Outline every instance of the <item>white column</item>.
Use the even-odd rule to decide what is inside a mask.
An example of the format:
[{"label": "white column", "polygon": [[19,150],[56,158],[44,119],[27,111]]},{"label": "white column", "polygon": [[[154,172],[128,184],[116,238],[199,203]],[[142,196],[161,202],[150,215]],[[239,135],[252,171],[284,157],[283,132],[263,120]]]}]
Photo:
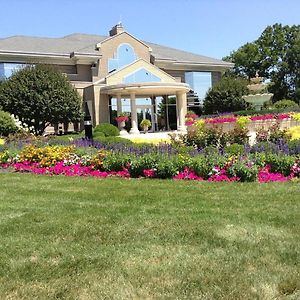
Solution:
[{"label": "white column", "polygon": [[177,116],[178,127],[177,130],[180,132],[186,132],[185,117],[185,116],[187,112],[187,99],[186,92],[177,92],[176,95]]},{"label": "white column", "polygon": [[121,112],[122,114],[122,107],[121,98],[121,94],[117,94],[117,114],[118,116]]},{"label": "white column", "polygon": [[130,133],[133,134],[138,134],[140,133],[138,129],[138,123],[137,125],[138,120],[137,119],[136,102],[135,94],[133,92],[131,95],[130,93],[130,97],[131,115],[131,126]]}]

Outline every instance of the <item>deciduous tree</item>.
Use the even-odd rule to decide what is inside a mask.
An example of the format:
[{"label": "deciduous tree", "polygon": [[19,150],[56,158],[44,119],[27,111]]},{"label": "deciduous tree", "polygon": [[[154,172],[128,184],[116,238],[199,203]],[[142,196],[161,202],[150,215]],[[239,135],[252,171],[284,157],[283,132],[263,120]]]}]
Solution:
[{"label": "deciduous tree", "polygon": [[0,85],[0,106],[4,110],[18,117],[21,122],[31,128],[34,133],[38,135],[42,134],[47,126],[54,123],[63,122],[73,122],[81,120],[81,100],[79,95],[75,89],[64,75],[50,66],[46,65],[30,65],[18,71]]}]

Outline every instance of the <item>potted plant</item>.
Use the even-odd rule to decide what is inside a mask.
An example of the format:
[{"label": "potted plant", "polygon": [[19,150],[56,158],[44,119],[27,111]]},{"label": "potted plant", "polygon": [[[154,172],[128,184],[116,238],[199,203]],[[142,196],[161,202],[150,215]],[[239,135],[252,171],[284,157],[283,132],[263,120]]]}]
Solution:
[{"label": "potted plant", "polygon": [[114,119],[117,121],[120,131],[120,135],[124,135],[129,133],[124,129],[125,125],[125,124],[128,120],[129,119],[126,113],[122,112],[124,113],[119,113],[117,117]]},{"label": "potted plant", "polygon": [[145,133],[147,133],[149,128],[152,125],[150,120],[146,119],[143,119],[140,124],[140,125],[143,129]]}]

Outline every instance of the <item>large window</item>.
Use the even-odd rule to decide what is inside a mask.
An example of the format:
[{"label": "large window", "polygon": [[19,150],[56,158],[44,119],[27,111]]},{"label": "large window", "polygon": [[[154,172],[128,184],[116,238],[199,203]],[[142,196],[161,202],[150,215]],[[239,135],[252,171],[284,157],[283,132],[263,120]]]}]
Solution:
[{"label": "large window", "polygon": [[133,73],[124,77],[123,80],[124,83],[133,83],[150,82],[160,82],[161,80],[160,78],[153,74],[151,72],[144,68],[142,68]]},{"label": "large window", "polygon": [[119,46],[117,50],[116,56],[117,57],[108,59],[108,71],[111,72],[118,69],[135,61],[137,58],[133,48],[130,44],[126,43],[124,43]]},{"label": "large window", "polygon": [[198,98],[201,104],[202,104],[204,99],[207,92],[212,86],[212,79],[211,72],[186,72],[185,75],[185,80],[191,87],[195,94]]},{"label": "large window", "polygon": [[10,63],[0,63],[0,79],[9,78],[12,74],[20,69],[25,67],[26,65],[27,64]]}]

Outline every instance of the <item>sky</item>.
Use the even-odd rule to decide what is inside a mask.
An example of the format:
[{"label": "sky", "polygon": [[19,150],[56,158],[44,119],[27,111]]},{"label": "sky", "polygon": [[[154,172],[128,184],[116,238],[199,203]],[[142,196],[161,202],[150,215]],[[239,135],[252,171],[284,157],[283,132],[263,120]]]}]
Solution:
[{"label": "sky", "polygon": [[74,33],[81,33],[107,35],[109,30],[121,20],[126,31],[142,40],[216,58],[222,58],[246,43],[258,38],[266,26],[278,23],[286,25],[300,24],[300,0],[104,0],[0,0],[0,38],[16,35],[23,35],[49,37],[60,37]]}]

